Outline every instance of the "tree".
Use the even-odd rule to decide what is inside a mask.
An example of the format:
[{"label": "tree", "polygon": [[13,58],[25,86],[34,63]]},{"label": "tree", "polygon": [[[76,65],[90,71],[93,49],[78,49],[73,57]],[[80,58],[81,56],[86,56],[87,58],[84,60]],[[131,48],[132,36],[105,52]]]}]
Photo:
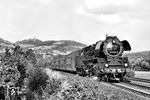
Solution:
[{"label": "tree", "polygon": [[29,63],[30,62],[32,64],[36,64],[37,63],[36,56],[33,50],[31,49],[27,49],[29,50],[25,51],[25,56]]},{"label": "tree", "polygon": [[150,66],[148,62],[144,61],[142,61],[141,64],[141,68],[146,71],[149,70],[150,70]]},{"label": "tree", "polygon": [[[22,87],[24,84],[24,80],[26,76],[26,71],[27,67],[31,66],[36,63],[36,60],[35,55],[33,51],[34,50],[28,50],[24,51],[19,45],[15,46],[15,48],[10,49],[6,49],[4,55],[2,55],[1,60],[1,69],[3,69],[3,75],[0,76],[7,79],[6,80],[12,81],[9,79],[15,79],[13,78],[17,76],[14,75],[9,75],[7,71],[7,69],[11,69],[16,70],[15,73],[16,71],[16,75],[20,75],[19,76],[15,83],[15,86],[20,87]],[[9,77],[4,77],[4,76],[8,76]],[[3,80],[5,80],[4,78]]]},{"label": "tree", "polygon": [[[134,61],[133,64],[133,68],[135,69],[140,69],[141,68],[141,63],[142,59],[138,59]],[[140,68],[139,68],[139,67],[140,67]]]},{"label": "tree", "polygon": [[148,60],[141,58],[138,59],[133,62],[133,68],[136,70],[141,70],[146,71],[150,70],[150,67],[149,62],[146,61]]}]

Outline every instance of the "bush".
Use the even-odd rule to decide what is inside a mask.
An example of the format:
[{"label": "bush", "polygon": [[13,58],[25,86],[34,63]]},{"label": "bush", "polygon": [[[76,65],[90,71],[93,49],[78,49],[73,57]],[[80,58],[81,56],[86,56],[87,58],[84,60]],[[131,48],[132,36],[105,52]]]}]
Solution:
[{"label": "bush", "polygon": [[51,98],[52,95],[56,95],[61,89],[61,87],[62,81],[60,79],[56,79],[52,78],[52,79],[47,80],[47,84],[45,89],[43,89],[43,97],[46,98]]},{"label": "bush", "polygon": [[29,67],[31,68],[27,69],[27,74],[28,76],[25,83],[27,84],[28,92],[28,94],[31,96],[28,96],[28,100],[42,100],[40,99],[44,98],[44,100],[46,100],[50,98],[55,95],[55,96],[59,94],[59,92],[63,90],[65,86],[64,87],[64,82],[66,81],[64,77],[63,78],[61,74],[57,72],[53,72],[53,71],[49,69],[45,69],[43,70],[39,67],[35,68],[37,67]]},{"label": "bush", "polygon": [[41,96],[42,98],[42,90],[46,88],[48,77],[44,71],[40,68],[36,68],[32,67],[28,69],[27,72],[28,77],[27,78],[26,83],[28,91],[29,92],[32,94],[33,93],[38,95],[40,99]]},{"label": "bush", "polygon": [[140,71],[138,70],[146,71],[150,70],[150,66],[149,62],[145,59],[141,58],[138,59],[133,62],[133,67],[134,69]]},{"label": "bush", "polygon": [[109,89],[106,91],[99,91],[98,85],[97,87],[96,85],[91,83],[90,85],[88,82],[85,82],[84,84],[78,81],[74,83],[73,83],[69,89],[67,89],[61,93],[62,99],[63,100],[120,100],[120,97],[110,90]]},{"label": "bush", "polygon": [[59,93],[62,91],[66,90],[68,88],[65,77],[63,76],[58,72],[53,71],[49,69],[45,69],[45,71],[49,78],[47,81],[47,83],[46,87],[43,91],[44,95],[42,95],[46,98],[51,98],[52,96],[59,97],[60,97]]}]

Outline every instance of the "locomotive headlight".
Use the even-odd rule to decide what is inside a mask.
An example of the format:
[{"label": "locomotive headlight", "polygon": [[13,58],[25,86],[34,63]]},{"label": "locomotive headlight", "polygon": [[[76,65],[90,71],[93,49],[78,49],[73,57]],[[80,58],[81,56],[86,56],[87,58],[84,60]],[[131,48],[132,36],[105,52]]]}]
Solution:
[{"label": "locomotive headlight", "polygon": [[117,41],[113,40],[113,44],[114,43]]},{"label": "locomotive headlight", "polygon": [[105,66],[107,69],[109,65],[107,64],[105,64]]},{"label": "locomotive headlight", "polygon": [[121,69],[116,70],[120,73],[124,71]]},{"label": "locomotive headlight", "polygon": [[123,65],[126,67],[129,65],[126,63]]}]

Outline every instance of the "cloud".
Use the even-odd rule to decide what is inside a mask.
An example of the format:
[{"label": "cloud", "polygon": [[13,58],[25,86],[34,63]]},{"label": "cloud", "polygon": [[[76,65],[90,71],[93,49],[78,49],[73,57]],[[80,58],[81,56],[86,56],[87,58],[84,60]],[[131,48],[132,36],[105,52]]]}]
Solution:
[{"label": "cloud", "polygon": [[138,0],[114,0],[116,1],[108,0],[85,0],[85,5],[90,9],[92,9],[99,8],[107,6],[113,6],[111,5],[116,6],[121,6],[119,5],[124,6],[132,6],[136,4],[136,2],[140,1]]},{"label": "cloud", "polygon": [[48,5],[50,3],[54,2],[54,0],[32,0],[33,2],[41,5]]},{"label": "cloud", "polygon": [[0,37],[13,41],[15,41],[36,36],[38,38],[44,40],[58,40],[67,39],[79,41],[85,43],[91,44],[104,39],[106,34],[113,34],[117,36],[122,39],[126,39],[130,41],[134,48],[139,48],[141,49],[150,47],[146,46],[141,46],[136,44],[147,44],[148,46],[150,35],[149,36],[150,28],[149,30],[150,23],[150,11],[149,13],[150,8],[149,3],[150,5],[150,0],[12,0],[0,0]]},{"label": "cloud", "polygon": [[98,12],[93,12],[95,11],[92,12],[83,8],[82,6],[81,6],[77,8],[76,11],[78,14],[82,14],[80,15],[86,16],[90,18],[94,19],[98,21],[101,21],[103,23],[113,24],[117,24],[122,22],[122,17],[116,13],[112,13],[112,12],[108,14],[108,12],[106,11],[104,11],[99,14]]},{"label": "cloud", "polygon": [[142,19],[149,18],[150,13],[148,9],[150,9],[149,5],[148,5],[150,2],[148,0],[144,0],[146,1],[144,3],[143,0],[114,0],[116,1],[108,0],[86,0],[81,4],[79,5],[76,11],[77,13],[85,16],[90,17],[98,21],[101,21],[108,24],[112,24],[123,23],[125,21],[133,20],[136,19],[140,20]]}]

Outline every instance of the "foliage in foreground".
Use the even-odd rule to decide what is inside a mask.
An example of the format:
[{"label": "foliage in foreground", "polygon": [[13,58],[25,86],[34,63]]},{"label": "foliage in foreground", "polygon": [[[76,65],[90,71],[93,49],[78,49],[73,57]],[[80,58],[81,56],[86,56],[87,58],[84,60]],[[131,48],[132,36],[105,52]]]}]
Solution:
[{"label": "foliage in foreground", "polygon": [[28,50],[24,50],[19,46],[18,45],[13,48],[9,49],[7,49],[5,50],[4,54],[1,54],[0,57],[1,55],[0,64],[0,70],[1,68],[0,73],[1,73],[0,75],[1,81],[0,83],[4,82],[5,83],[10,83],[10,81],[14,85],[18,87],[23,87],[24,83],[24,80],[26,76],[26,69],[30,66],[34,65],[36,62],[35,54],[34,54],[33,50],[29,49]]},{"label": "foliage in foreground", "polygon": [[[77,76],[68,76],[67,78],[72,87],[67,90],[65,90],[67,91],[63,93],[65,94],[61,96],[63,96],[63,100],[144,100],[144,99],[132,94],[127,92],[127,91],[125,92],[118,89],[105,84],[94,81],[93,79],[85,78]],[[70,92],[67,92],[68,91]]]},{"label": "foliage in foreground", "polygon": [[64,79],[62,77],[60,78],[57,73],[51,71],[50,73],[47,71],[50,71],[46,69],[42,69],[38,67],[37,68],[33,67],[31,68],[29,68],[27,72],[28,76],[29,76],[26,80],[27,87],[29,96],[28,95],[27,100],[43,100],[41,99],[47,100],[47,99],[52,97],[50,96],[57,94],[59,90],[60,91],[61,89],[61,85],[64,81]]},{"label": "foliage in foreground", "polygon": [[[29,80],[30,83],[36,84],[35,80],[36,81],[40,81],[41,77],[43,82],[35,86],[38,86],[38,88],[29,88],[33,98],[27,100],[139,100],[139,99],[132,95],[124,93],[120,93],[117,89],[111,88],[108,86],[103,85],[100,83],[96,84],[98,83],[92,80],[94,79],[84,78],[83,78],[79,76],[65,76],[57,72],[53,71],[49,69],[39,70],[40,69],[36,69],[32,71],[34,75],[29,75],[34,77],[31,78],[35,78],[36,77],[37,80],[33,79],[34,81]],[[34,74],[36,73],[44,73],[42,74]],[[34,86],[32,85],[31,85],[29,86]],[[36,71],[37,70],[39,71]]]},{"label": "foliage in foreground", "polygon": [[108,89],[107,92],[108,90],[109,94],[105,91],[100,90],[100,88],[98,87],[99,86],[94,83],[96,82],[89,81],[89,82],[85,80],[77,80],[77,81],[73,83],[69,83],[71,84],[71,87],[63,92],[62,93],[63,100],[120,100],[120,97],[117,95],[112,91]]}]

